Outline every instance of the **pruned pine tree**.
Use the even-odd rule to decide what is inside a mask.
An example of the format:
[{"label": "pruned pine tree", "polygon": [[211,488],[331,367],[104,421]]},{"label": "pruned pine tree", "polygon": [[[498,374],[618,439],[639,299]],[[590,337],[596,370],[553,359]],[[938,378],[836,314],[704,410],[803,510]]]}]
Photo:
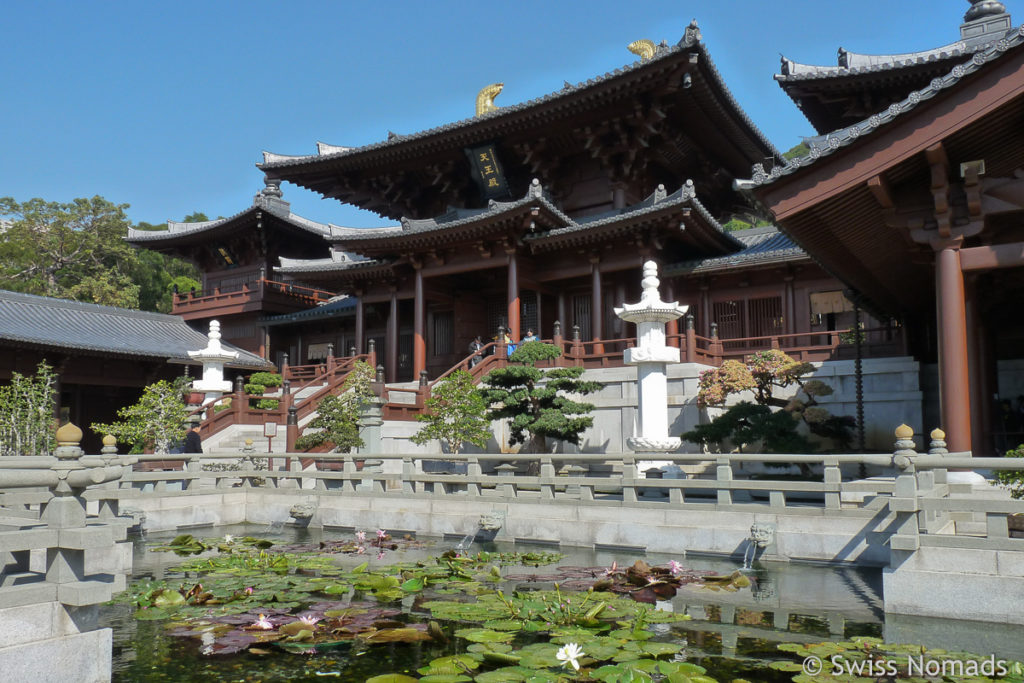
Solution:
[{"label": "pruned pine tree", "polygon": [[491,419],[508,419],[510,423],[509,445],[526,444],[528,452],[544,453],[548,451],[547,439],[553,439],[579,445],[581,433],[593,424],[593,404],[578,401],[573,397],[594,393],[602,387],[600,382],[581,380],[584,369],[580,367],[561,367],[543,370],[536,367],[536,363],[553,360],[562,354],[557,346],[540,342],[526,342],[511,355],[509,366],[491,372],[482,379],[482,395],[489,408],[487,415]]}]

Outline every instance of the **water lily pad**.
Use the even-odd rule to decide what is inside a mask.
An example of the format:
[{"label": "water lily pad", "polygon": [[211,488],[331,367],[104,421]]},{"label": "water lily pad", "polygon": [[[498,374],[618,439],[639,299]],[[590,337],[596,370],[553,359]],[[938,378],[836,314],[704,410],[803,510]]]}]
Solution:
[{"label": "water lily pad", "polygon": [[418,673],[424,676],[457,675],[462,675],[475,670],[480,667],[480,662],[471,655],[463,654],[442,657],[432,660],[428,666],[418,669]]},{"label": "water lily pad", "polygon": [[503,667],[503,668],[477,675],[473,680],[477,683],[519,683],[526,680],[526,675],[517,667]]},{"label": "water lily pad", "polygon": [[470,641],[479,643],[496,642],[509,642],[514,639],[515,633],[496,631],[488,629],[473,628],[456,630],[455,635]]},{"label": "water lily pad", "polygon": [[294,654],[317,654],[351,648],[353,642],[350,638],[346,640],[335,640],[320,642],[307,642],[277,641],[273,644],[281,649]]},{"label": "water lily pad", "polygon": [[427,675],[419,679],[420,683],[457,683],[472,682],[474,679],[464,675],[458,674],[439,674],[437,675]]},{"label": "water lily pad", "polygon": [[425,588],[425,582],[423,578],[412,578],[402,583],[400,587],[402,591],[411,593],[420,592]]},{"label": "water lily pad", "polygon": [[510,632],[522,630],[522,622],[515,620],[489,620],[483,623],[484,628],[499,631],[510,631]]},{"label": "water lily pad", "polygon": [[411,628],[384,629],[363,634],[360,634],[359,638],[369,644],[387,643],[398,642],[408,643],[431,640],[431,636],[421,629]]},{"label": "water lily pad", "polygon": [[366,680],[366,683],[417,683],[418,679],[402,674],[389,673],[389,674],[378,675]]},{"label": "water lily pad", "polygon": [[170,613],[163,609],[158,607],[154,607],[137,610],[134,614],[134,618],[141,621],[158,620],[166,619],[170,617]]}]

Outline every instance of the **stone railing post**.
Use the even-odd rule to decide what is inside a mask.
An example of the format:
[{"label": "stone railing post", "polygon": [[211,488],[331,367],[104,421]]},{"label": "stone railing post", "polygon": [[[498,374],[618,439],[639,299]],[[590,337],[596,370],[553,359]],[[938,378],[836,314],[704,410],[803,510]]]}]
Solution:
[{"label": "stone railing post", "polygon": [[893,464],[901,471],[895,481],[893,495],[889,501],[889,508],[896,516],[895,532],[890,538],[890,549],[896,551],[916,551],[920,546],[918,513],[919,507],[917,481],[914,463],[916,454],[912,428],[902,423],[895,431],[896,440]]},{"label": "stone railing post", "polygon": [[[726,458],[717,458],[716,480],[720,482],[731,482],[733,479],[733,472],[730,461]],[[732,489],[720,487],[717,491],[717,504],[722,505],[732,505]]]},{"label": "stone railing post", "polygon": [[412,494],[416,493],[415,482],[413,478],[416,472],[415,465],[412,456],[405,454],[402,458],[402,491],[406,494]]},{"label": "stone railing post", "polygon": [[469,456],[467,462],[467,476],[468,480],[467,487],[467,495],[472,496],[480,496],[480,488],[479,479],[482,475],[482,469],[478,457],[474,456]]},{"label": "stone railing post", "polygon": [[234,384],[234,395],[232,399],[232,409],[235,415],[235,424],[241,424],[243,415],[247,407],[246,402],[246,397],[244,387],[244,379],[240,376],[236,376]]},{"label": "stone railing post", "polygon": [[[841,508],[841,493],[839,489],[842,482],[842,475],[838,460],[834,458],[826,458],[824,461],[824,484],[826,485],[825,500],[825,505],[826,509],[837,510]],[[833,486],[836,490],[834,491],[830,490]]]},{"label": "stone railing post", "polygon": [[289,377],[289,353],[283,353],[280,373],[284,379]]},{"label": "stone railing post", "polygon": [[350,456],[346,455],[343,460],[343,473],[348,476],[342,481],[342,486],[341,488],[343,493],[351,493],[355,491],[354,475],[356,475],[358,471],[355,460]]},{"label": "stone railing post", "polygon": [[636,481],[638,477],[638,472],[636,464],[636,460],[634,456],[628,455],[623,457],[622,482],[623,487],[622,494],[624,503],[637,503]]},{"label": "stone railing post", "polygon": [[335,365],[334,348],[334,344],[329,342],[327,348],[326,367],[326,371],[328,372],[332,371]]},{"label": "stone railing post", "polygon": [[[556,474],[554,465],[551,456],[543,456],[540,463],[541,493],[541,498],[547,500],[553,500],[555,496],[555,488],[553,481]],[[551,483],[545,483],[546,480]]]}]

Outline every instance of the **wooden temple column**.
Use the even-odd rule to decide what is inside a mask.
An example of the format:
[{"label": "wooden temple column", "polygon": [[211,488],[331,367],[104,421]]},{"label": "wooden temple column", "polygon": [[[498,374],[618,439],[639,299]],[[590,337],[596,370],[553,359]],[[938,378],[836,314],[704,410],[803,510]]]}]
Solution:
[{"label": "wooden temple column", "polygon": [[797,332],[796,323],[794,279],[793,273],[789,273],[784,278],[785,285],[784,290],[783,306],[784,326],[783,330],[784,334],[794,334]]},{"label": "wooden temple column", "polygon": [[987,454],[993,445],[991,438],[992,415],[990,398],[998,385],[990,382],[989,364],[993,362],[990,354],[989,341],[986,328],[978,301],[976,275],[965,275],[964,280],[966,309],[965,326],[968,332],[967,344],[968,364],[968,373],[971,389],[970,402],[973,407],[971,414],[972,444],[972,452],[981,455]]},{"label": "wooden temple column", "polygon": [[[670,320],[666,325],[666,342],[667,346],[680,348],[679,329],[679,319]],[[665,300],[669,302],[677,301],[672,280],[665,283]]]},{"label": "wooden temple column", "polygon": [[949,450],[953,452],[970,451],[972,446],[965,293],[959,253],[960,240],[953,240],[945,244],[936,254],[936,281],[939,345],[940,412]]},{"label": "wooden temple column", "polygon": [[712,316],[709,291],[710,287],[707,282],[701,282],[700,287],[700,301],[697,319],[698,320],[701,336],[708,338],[711,336],[710,324]]},{"label": "wooden temple column", "polygon": [[391,289],[390,300],[390,310],[387,325],[386,356],[386,381],[393,383],[397,381],[398,354],[398,331],[399,327],[398,318],[398,307],[397,288],[393,286]]},{"label": "wooden temple column", "polygon": [[364,346],[365,324],[365,315],[363,302],[362,291],[357,290],[355,293],[356,297],[355,320],[355,351],[357,355],[363,353]]},{"label": "wooden temple column", "polygon": [[413,378],[420,378],[421,374],[426,368],[426,352],[424,315],[425,309],[422,264],[414,264],[415,272],[414,309],[413,354]]},{"label": "wooden temple column", "polygon": [[[592,341],[598,342],[602,339],[603,333],[603,308],[601,275],[599,265],[599,257],[592,255],[590,259],[592,266],[591,327],[591,333]],[[595,343],[593,349],[593,354],[603,354],[604,349],[602,344]]]},{"label": "wooden temple column", "polygon": [[557,296],[557,316],[556,320],[562,325],[563,335],[566,331],[571,330],[573,322],[568,320],[567,315],[566,296],[563,290],[560,288]]},{"label": "wooden temple column", "polygon": [[507,304],[507,321],[508,333],[515,344],[521,340],[520,319],[520,304],[518,274],[517,255],[513,245],[505,249],[508,255]]}]

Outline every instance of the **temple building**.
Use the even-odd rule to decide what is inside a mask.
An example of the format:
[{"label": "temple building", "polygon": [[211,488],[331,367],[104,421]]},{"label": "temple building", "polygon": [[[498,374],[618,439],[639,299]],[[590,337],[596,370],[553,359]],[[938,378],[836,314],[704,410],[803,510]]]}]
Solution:
[{"label": "temple building", "polygon": [[[853,308],[840,284],[782,234],[770,227],[730,232],[721,225],[735,215],[750,216],[752,203],[732,187],[755,164],[782,165],[783,157],[753,125],[723,84],[694,22],[676,46],[639,40],[629,47],[640,58],[615,71],[520,105],[494,107],[495,85],[480,94],[490,100],[474,118],[356,148],[317,144],[317,154],[293,157],[263,153],[267,185],[250,208],[230,218],[195,224],[170,224],[167,233],[131,232],[131,242],[198,261],[204,272],[203,291],[176,296],[174,312],[199,323],[215,315],[223,321],[225,339],[280,363],[286,354],[293,365],[325,358],[329,346],[339,355],[364,352],[372,339],[390,382],[437,376],[464,358],[475,335],[491,340],[502,327],[517,341],[531,329],[542,338],[554,337],[556,321],[564,338],[579,337],[595,354],[619,352],[633,333],[611,314],[612,306],[639,295],[637,274],[646,259],[660,261],[669,296],[689,305],[699,335],[738,339],[835,331],[852,325]],[[360,229],[315,224],[292,215],[279,190],[284,180],[398,221],[394,228]]]},{"label": "temple building", "polygon": [[[475,335],[489,341],[503,328],[515,342],[531,330],[541,337],[576,340],[576,361],[595,368],[615,364],[634,333],[610,313],[613,305],[638,299],[641,263],[658,261],[664,298],[688,305],[691,317],[668,329],[670,343],[683,344],[683,326],[722,356],[779,347],[809,361],[899,355],[920,364],[925,426],[944,426],[954,450],[990,453],[1003,426],[995,419],[992,396],[1024,394],[1024,323],[1006,313],[1019,307],[1024,259],[1024,49],[1024,36],[999,1],[975,0],[966,14],[958,42],[915,54],[867,55],[841,50],[836,66],[811,66],[785,58],[776,79],[817,130],[804,155],[788,160],[760,133],[727,90],[694,22],[676,45],[639,40],[628,46],[638,58],[616,70],[521,104],[496,106],[501,83],[482,89],[474,117],[357,148],[318,143],[314,155],[288,156],[264,152],[265,186],[249,208],[229,218],[128,235],[130,242],[194,260],[204,271],[202,291],[177,293],[173,311],[199,327],[220,318],[226,339],[281,366],[365,353],[372,347],[389,383],[432,380],[465,359]],[[362,229],[314,223],[293,214],[280,189],[287,182],[392,219],[393,227]],[[729,231],[737,217],[756,227]]]},{"label": "temple building", "polygon": [[992,447],[991,435],[1009,431],[996,406],[1024,393],[1024,320],[1020,315],[1024,277],[1024,28],[1014,28],[1002,2],[975,0],[964,18],[960,41],[923,53],[867,57],[841,51],[838,67],[810,67],[784,59],[779,82],[822,134],[810,141],[807,154],[781,166],[755,166],[750,181],[738,183],[774,215],[782,230],[834,275],[859,293],[860,301],[882,315],[898,316],[914,334],[911,346],[924,362],[938,360],[939,413],[932,418],[946,429],[951,450],[985,453]]}]

